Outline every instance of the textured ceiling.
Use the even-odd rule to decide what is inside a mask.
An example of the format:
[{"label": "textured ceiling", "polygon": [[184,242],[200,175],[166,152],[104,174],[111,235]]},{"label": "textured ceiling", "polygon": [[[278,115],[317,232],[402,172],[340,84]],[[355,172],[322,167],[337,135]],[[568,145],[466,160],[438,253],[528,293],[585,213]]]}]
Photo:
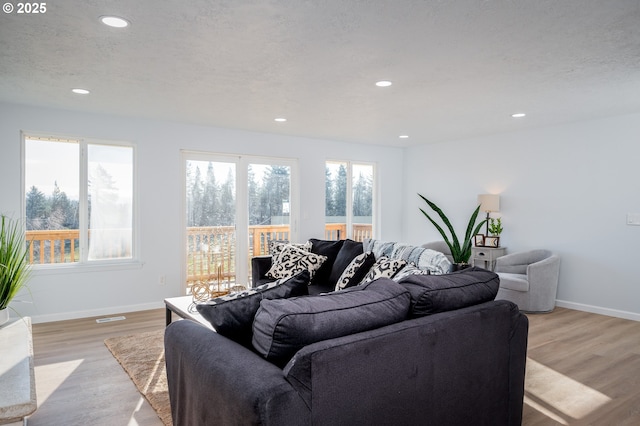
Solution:
[{"label": "textured ceiling", "polygon": [[[640,0],[433,0],[179,0],[157,1],[60,0],[47,3],[47,12],[39,15],[0,14],[0,101],[176,121],[308,137],[399,146],[437,142],[602,117],[640,112]],[[132,23],[121,31],[101,25],[97,17],[107,14],[120,15]],[[82,97],[69,92],[74,86],[90,89],[92,94]],[[395,85],[384,89],[373,86],[380,79],[392,80]],[[522,111],[528,114],[525,119],[512,119],[509,114]],[[285,124],[272,121],[278,115],[289,119]],[[410,134],[410,139],[398,139],[399,134]]]}]

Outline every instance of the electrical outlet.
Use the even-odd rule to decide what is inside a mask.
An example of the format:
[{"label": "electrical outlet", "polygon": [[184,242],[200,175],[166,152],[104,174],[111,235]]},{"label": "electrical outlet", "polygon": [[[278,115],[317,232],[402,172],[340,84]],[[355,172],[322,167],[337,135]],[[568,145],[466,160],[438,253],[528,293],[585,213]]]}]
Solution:
[{"label": "electrical outlet", "polygon": [[166,285],[166,275],[160,275],[159,278],[159,285],[163,286]]},{"label": "electrical outlet", "polygon": [[640,226],[640,213],[627,213],[627,225],[629,225]]}]

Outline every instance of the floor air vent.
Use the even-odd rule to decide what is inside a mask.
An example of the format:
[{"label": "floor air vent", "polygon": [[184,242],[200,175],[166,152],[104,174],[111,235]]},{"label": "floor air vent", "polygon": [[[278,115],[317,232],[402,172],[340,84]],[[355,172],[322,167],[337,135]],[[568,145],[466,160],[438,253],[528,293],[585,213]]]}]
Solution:
[{"label": "floor air vent", "polygon": [[124,316],[118,316],[114,317],[104,318],[96,319],[97,324],[98,323],[106,323],[116,321],[124,320],[127,318]]}]

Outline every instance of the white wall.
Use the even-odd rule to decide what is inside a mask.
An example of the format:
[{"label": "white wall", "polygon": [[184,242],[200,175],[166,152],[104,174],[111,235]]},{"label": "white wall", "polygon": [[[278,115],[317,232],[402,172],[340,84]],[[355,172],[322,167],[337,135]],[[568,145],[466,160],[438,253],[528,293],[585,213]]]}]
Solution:
[{"label": "white wall", "polygon": [[500,242],[511,252],[547,247],[561,256],[560,284],[557,297],[559,305],[599,313],[640,320],[640,226],[626,226],[626,213],[640,211],[640,115],[631,115],[600,120],[407,149],[405,156],[405,218],[403,235],[408,242],[442,239],[417,209],[422,205],[416,194],[421,193],[435,202],[449,215],[455,227],[462,233],[481,193],[500,193],[504,230]]},{"label": "white wall", "polygon": [[[380,239],[397,239],[403,229],[399,220],[402,210],[401,174],[403,157],[402,149],[264,134],[166,122],[73,112],[0,103],[0,212],[19,217],[22,197],[20,185],[21,168],[20,145],[21,130],[81,137],[129,141],[137,144],[140,212],[142,266],[126,269],[105,269],[82,272],[35,273],[29,284],[31,295],[21,295],[20,299],[33,299],[33,304],[12,303],[12,307],[22,315],[32,316],[35,322],[108,314],[162,306],[163,298],[180,295],[181,271],[181,149],[226,153],[298,158],[301,178],[301,208],[300,239],[323,236],[324,227],[324,163],[327,158],[376,162],[379,177]],[[164,287],[158,284],[160,275],[167,275],[167,283]]]}]

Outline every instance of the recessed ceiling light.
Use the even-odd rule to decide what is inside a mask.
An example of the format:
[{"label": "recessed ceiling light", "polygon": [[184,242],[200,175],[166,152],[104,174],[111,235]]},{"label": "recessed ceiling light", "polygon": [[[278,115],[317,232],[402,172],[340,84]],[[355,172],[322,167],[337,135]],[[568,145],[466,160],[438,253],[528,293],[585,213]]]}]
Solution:
[{"label": "recessed ceiling light", "polygon": [[406,139],[410,137],[407,135],[400,135],[399,138],[402,139]]},{"label": "recessed ceiling light", "polygon": [[513,118],[521,118],[526,116],[526,114],[524,113],[515,113],[510,116]]},{"label": "recessed ceiling light", "polygon": [[76,88],[72,89],[72,91],[73,93],[78,94],[85,95],[90,93],[90,91],[86,89],[79,88]]},{"label": "recessed ceiling light", "polygon": [[388,87],[392,85],[393,84],[391,81],[383,80],[375,83],[376,86],[381,87]]},{"label": "recessed ceiling light", "polygon": [[128,26],[129,22],[126,20],[122,18],[114,16],[101,16],[100,21],[104,24],[111,27],[118,28],[123,28]]},{"label": "recessed ceiling light", "polygon": [[279,122],[286,122],[287,120],[286,118],[280,117],[279,118],[275,118],[274,121]]}]

